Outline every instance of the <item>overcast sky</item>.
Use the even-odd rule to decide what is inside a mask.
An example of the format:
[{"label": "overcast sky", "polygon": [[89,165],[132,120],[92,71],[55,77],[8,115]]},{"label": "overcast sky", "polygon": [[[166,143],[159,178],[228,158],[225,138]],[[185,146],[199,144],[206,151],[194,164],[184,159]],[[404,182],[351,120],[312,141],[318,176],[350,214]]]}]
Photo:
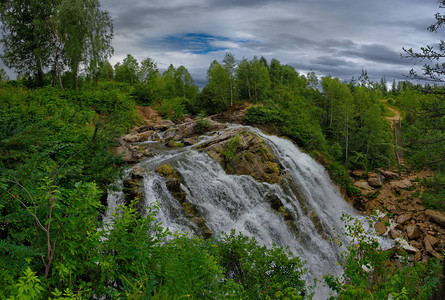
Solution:
[{"label": "overcast sky", "polygon": [[346,80],[359,76],[362,69],[366,69],[371,77],[376,80],[385,75],[388,81],[394,79],[404,79],[403,74],[408,72],[414,62],[399,57],[403,47],[416,48],[426,44],[437,43],[444,32],[434,33],[427,32],[426,28],[434,22],[434,15],[438,10],[438,3],[434,0],[256,0],[101,0],[102,7],[109,11],[114,21],[114,55],[111,59],[112,64],[122,60],[127,54],[131,54],[139,60],[149,57],[157,61],[159,69],[164,70],[171,64],[177,67],[183,65],[187,68],[200,86],[205,82],[206,70],[213,59],[222,60],[226,52],[231,52],[237,60],[263,56],[268,59],[277,58],[283,64],[290,64],[303,74],[313,70],[319,76],[330,75]]}]

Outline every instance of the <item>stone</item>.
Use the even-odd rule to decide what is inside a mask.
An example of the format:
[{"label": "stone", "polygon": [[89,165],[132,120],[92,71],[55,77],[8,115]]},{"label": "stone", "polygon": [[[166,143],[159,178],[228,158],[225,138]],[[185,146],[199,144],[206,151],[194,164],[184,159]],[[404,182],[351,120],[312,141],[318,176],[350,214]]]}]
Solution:
[{"label": "stone", "polygon": [[375,190],[370,186],[368,182],[364,180],[361,180],[354,183],[354,186],[357,187],[367,193],[372,192]]},{"label": "stone", "polygon": [[419,251],[415,253],[413,258],[415,262],[416,261],[421,261],[422,259],[422,253],[423,252]]},{"label": "stone", "polygon": [[377,170],[379,170],[379,171],[385,178],[390,179],[398,178],[399,176],[399,175],[391,171],[382,169],[381,168]]},{"label": "stone", "polygon": [[398,237],[396,240],[397,243],[406,251],[411,254],[415,253],[419,251],[420,250],[416,248],[411,245],[402,237]]},{"label": "stone", "polygon": [[397,219],[397,223],[400,223],[398,224],[403,225],[407,223],[411,220],[412,216],[412,214],[410,213],[406,213],[402,215],[400,215]]},{"label": "stone", "polygon": [[376,222],[374,225],[374,228],[377,234],[382,235],[386,233],[387,229],[386,225],[384,223],[380,222]]},{"label": "stone", "polygon": [[428,243],[432,246],[435,246],[439,241],[438,239],[428,234],[427,234],[424,239],[424,242],[425,244]]},{"label": "stone", "polygon": [[394,229],[393,229],[390,231],[390,235],[392,239],[395,239],[401,236],[402,236],[402,232],[398,230]]},{"label": "stone", "polygon": [[411,245],[416,248],[419,249],[421,249],[423,245],[422,244],[422,243],[415,240],[414,240],[410,242],[410,246]]},{"label": "stone", "polygon": [[[121,138],[126,142],[131,143],[147,141],[149,137],[148,134],[140,133],[130,133],[126,135]],[[151,133],[153,133],[152,131]]]},{"label": "stone", "polygon": [[425,215],[435,222],[443,227],[445,227],[445,215],[437,211],[430,210],[426,210],[425,213]]},{"label": "stone", "polygon": [[162,165],[156,169],[157,172],[164,176],[167,176],[173,174],[175,170],[170,165],[166,164]]},{"label": "stone", "polygon": [[155,130],[159,130],[163,131],[168,129],[174,126],[175,124],[170,120],[158,120],[153,126]]},{"label": "stone", "polygon": [[118,147],[117,147],[115,151],[116,151],[116,154],[122,157],[122,161],[128,163],[133,163],[138,161],[139,160],[135,157],[134,156],[134,151],[131,149],[126,145],[122,145]]},{"label": "stone", "polygon": [[140,167],[136,166],[132,168],[131,174],[132,178],[137,179],[141,179],[143,178],[145,174],[145,170]]},{"label": "stone", "polygon": [[395,191],[398,192],[402,189],[409,189],[413,187],[413,185],[410,180],[406,179],[401,180],[393,181],[390,184],[391,188]]},{"label": "stone", "polygon": [[353,177],[361,179],[365,178],[365,172],[361,170],[355,170],[350,173]]},{"label": "stone", "polygon": [[388,212],[392,213],[396,213],[398,210],[396,206],[394,205],[388,205],[387,209],[388,211]]},{"label": "stone", "polygon": [[382,186],[383,184],[383,180],[379,177],[370,177],[372,178],[368,178],[368,184],[373,187],[378,188]]},{"label": "stone", "polygon": [[416,225],[408,225],[406,228],[406,232],[408,236],[409,239],[413,240],[419,238],[421,236],[421,232],[420,231]]}]

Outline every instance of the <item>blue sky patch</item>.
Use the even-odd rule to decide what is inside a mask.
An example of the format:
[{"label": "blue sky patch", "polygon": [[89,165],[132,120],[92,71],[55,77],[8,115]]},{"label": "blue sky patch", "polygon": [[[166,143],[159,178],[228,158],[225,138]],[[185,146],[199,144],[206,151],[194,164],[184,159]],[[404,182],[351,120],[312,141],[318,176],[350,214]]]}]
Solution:
[{"label": "blue sky patch", "polygon": [[183,34],[169,35],[154,42],[162,45],[172,51],[181,51],[188,52],[196,54],[206,54],[211,52],[228,50],[237,47],[237,45],[249,42],[247,41],[243,41],[233,40],[226,37],[216,36],[203,33],[185,33]]}]

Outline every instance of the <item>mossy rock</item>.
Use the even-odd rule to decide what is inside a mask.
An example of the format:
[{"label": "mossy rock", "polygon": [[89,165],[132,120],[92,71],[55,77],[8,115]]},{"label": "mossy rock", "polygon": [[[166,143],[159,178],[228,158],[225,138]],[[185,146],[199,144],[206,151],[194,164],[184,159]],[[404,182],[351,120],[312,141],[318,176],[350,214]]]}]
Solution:
[{"label": "mossy rock", "polygon": [[239,175],[250,175],[259,181],[273,184],[282,180],[280,165],[276,162],[278,161],[269,147],[259,136],[252,132],[243,130],[244,131],[237,131],[235,135],[231,134],[227,134],[227,138],[212,144],[205,149],[210,156],[221,164],[227,173]]},{"label": "mossy rock", "polygon": [[213,234],[211,230],[208,227],[204,219],[200,215],[199,217],[199,212],[194,204],[186,202],[185,201],[182,205],[186,214],[187,217],[197,226],[201,233],[201,234],[205,240],[206,239],[210,238]]},{"label": "mossy rock", "polygon": [[179,148],[184,147],[184,143],[175,141],[173,140],[169,141],[166,145],[169,147],[174,148]]},{"label": "mossy rock", "polygon": [[155,170],[161,175],[165,177],[167,177],[175,172],[175,170],[171,165],[167,164],[164,164],[162,165]]},{"label": "mossy rock", "polygon": [[172,166],[168,164],[164,164],[157,168],[157,170],[156,170],[159,174],[167,179],[166,184],[167,189],[169,190],[173,197],[179,201],[181,203],[185,201],[186,196],[185,192],[181,189],[181,184],[183,183],[183,179],[177,170],[175,170]]},{"label": "mossy rock", "polygon": [[283,216],[285,220],[286,221],[290,221],[294,220],[294,217],[293,216],[288,209],[283,206],[282,205],[279,209],[279,211]]},{"label": "mossy rock", "polygon": [[140,200],[143,199],[144,188],[143,187],[143,180],[141,179],[133,178],[131,179],[124,180],[123,185],[123,191],[124,195],[125,205],[129,205],[135,201],[138,201],[138,205],[137,203],[136,208],[141,216],[142,212],[142,206]]}]

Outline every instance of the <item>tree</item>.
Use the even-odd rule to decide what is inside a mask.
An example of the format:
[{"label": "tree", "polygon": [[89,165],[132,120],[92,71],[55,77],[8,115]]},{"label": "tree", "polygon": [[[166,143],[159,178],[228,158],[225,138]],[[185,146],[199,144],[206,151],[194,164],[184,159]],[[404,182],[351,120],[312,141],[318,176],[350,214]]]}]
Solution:
[{"label": "tree", "polygon": [[74,87],[78,86],[78,75],[83,66],[87,73],[92,74],[98,71],[100,62],[109,57],[112,53],[111,40],[113,36],[113,29],[111,19],[108,12],[101,10],[99,0],[50,0],[46,1],[28,0],[6,0],[1,2],[0,9],[3,37],[0,41],[4,49],[4,53],[1,57],[7,66],[14,69],[19,73],[34,75],[39,86],[43,85],[43,76],[46,69],[52,66],[54,76],[58,78],[61,86],[60,74],[64,71],[63,67],[68,67]]},{"label": "tree", "polygon": [[0,41],[3,47],[3,53],[0,57],[8,67],[14,69],[21,74],[31,74],[35,76],[39,86],[43,86],[43,81],[44,69],[49,66],[49,60],[51,53],[50,38],[50,34],[48,30],[47,21],[53,10],[59,1],[57,0],[40,1],[24,0],[15,1],[11,0],[6,0],[0,2],[0,7],[2,38]]},{"label": "tree", "polygon": [[78,75],[82,64],[90,75],[98,71],[100,62],[106,59],[112,54],[113,50],[111,44],[111,40],[113,36],[113,28],[111,18],[108,12],[101,10],[99,0],[63,0],[59,8],[59,30],[64,47],[64,58],[71,72],[74,87],[78,86]]},{"label": "tree", "polygon": [[230,106],[233,106],[234,96],[234,84],[236,68],[236,64],[234,56],[230,53],[226,53],[224,59],[223,58],[224,67],[227,71],[229,75],[230,93]]},{"label": "tree", "polygon": [[[422,69],[422,74],[418,74],[417,70],[411,69],[409,74],[412,78],[426,80],[441,82],[445,82],[445,62],[442,62],[445,57],[445,41],[441,40],[437,46],[427,45],[421,48],[418,52],[409,47],[409,49],[403,48],[404,54],[401,56],[416,61],[424,62]],[[436,22],[428,27],[428,31],[432,32],[436,32],[445,25],[445,15],[438,12],[435,16]],[[445,9],[445,0],[439,0],[440,8]]]},{"label": "tree", "polygon": [[216,110],[228,109],[230,106],[230,75],[227,69],[222,65],[218,62],[215,59],[211,64],[207,72],[208,82],[207,86],[208,86],[210,93],[212,97],[212,102],[214,103]]}]

